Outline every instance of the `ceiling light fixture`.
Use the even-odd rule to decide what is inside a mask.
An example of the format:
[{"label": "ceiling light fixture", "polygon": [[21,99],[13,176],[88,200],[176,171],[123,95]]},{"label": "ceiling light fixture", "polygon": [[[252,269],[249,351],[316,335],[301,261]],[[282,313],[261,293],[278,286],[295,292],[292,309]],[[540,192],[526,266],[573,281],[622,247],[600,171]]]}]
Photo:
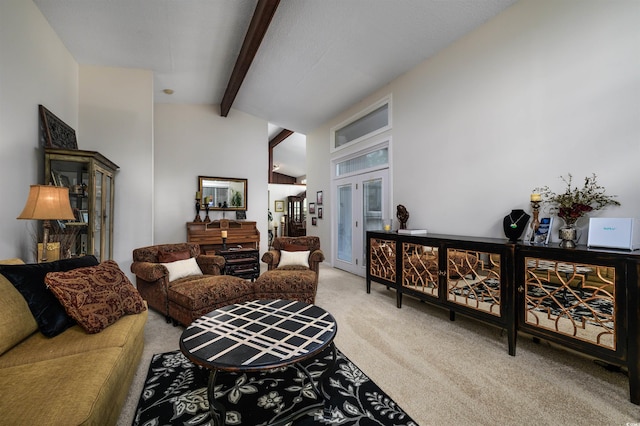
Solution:
[{"label": "ceiling light fixture", "polygon": [[274,164],[272,170],[275,171],[279,169],[281,167],[279,166],[280,165]]},{"label": "ceiling light fixture", "polygon": [[174,90],[170,89],[164,89],[163,92],[168,95],[172,95],[174,92]]}]

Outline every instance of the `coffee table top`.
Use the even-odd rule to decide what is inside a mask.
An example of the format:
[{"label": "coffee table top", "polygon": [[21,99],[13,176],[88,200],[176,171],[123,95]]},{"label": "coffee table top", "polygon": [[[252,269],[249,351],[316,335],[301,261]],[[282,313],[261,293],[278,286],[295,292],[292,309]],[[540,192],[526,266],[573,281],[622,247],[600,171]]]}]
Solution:
[{"label": "coffee table top", "polygon": [[195,320],[182,334],[180,340],[180,350],[193,362],[204,367],[230,371],[258,371],[292,364],[314,356],[328,346],[333,340],[337,332],[337,324],[332,315],[318,306],[296,301],[284,300],[257,300],[244,303],[231,305],[215,310]]}]

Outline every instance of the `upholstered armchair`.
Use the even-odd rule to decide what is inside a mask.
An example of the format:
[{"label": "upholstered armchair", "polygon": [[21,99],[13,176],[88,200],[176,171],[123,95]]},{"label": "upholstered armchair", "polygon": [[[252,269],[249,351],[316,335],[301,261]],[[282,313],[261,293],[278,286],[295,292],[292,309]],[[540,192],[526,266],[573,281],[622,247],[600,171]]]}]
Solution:
[{"label": "upholstered armchair", "polygon": [[201,255],[199,244],[185,243],[177,243],[144,247],[133,250],[133,262],[130,270],[136,275],[136,283],[138,290],[150,307],[164,315],[169,322],[169,299],[168,295],[170,287],[177,283],[202,278],[202,275],[189,275],[170,282],[170,277],[168,268],[160,263],[194,258],[203,275],[221,275],[225,262],[223,257],[215,255]]},{"label": "upholstered armchair", "polygon": [[320,248],[320,238],[315,236],[304,236],[300,237],[278,237],[273,240],[273,249],[263,254],[262,261],[267,264],[268,270],[257,279],[255,285],[255,294],[257,299],[285,299],[302,301],[308,303],[314,303],[317,288],[319,272],[319,265],[325,258]]}]

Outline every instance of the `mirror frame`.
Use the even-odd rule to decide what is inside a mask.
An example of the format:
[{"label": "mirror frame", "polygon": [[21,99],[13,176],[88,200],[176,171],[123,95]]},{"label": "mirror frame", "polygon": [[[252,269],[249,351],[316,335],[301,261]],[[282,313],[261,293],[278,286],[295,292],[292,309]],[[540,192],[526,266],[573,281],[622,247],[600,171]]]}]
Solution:
[{"label": "mirror frame", "polygon": [[204,187],[203,184],[204,181],[215,181],[226,182],[233,183],[231,182],[240,183],[243,185],[243,193],[244,205],[239,207],[230,205],[226,208],[215,206],[209,207],[209,210],[218,211],[246,211],[248,202],[247,195],[247,191],[248,183],[247,179],[233,178],[220,177],[202,176],[198,176],[198,191],[200,194],[200,204],[202,209],[206,208],[206,206],[203,202]]}]

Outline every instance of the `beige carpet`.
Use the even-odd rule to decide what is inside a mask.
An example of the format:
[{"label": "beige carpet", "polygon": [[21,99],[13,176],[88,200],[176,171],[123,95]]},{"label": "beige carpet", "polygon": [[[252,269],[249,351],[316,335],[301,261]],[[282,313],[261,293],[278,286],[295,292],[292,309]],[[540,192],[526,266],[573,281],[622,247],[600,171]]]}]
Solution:
[{"label": "beige carpet", "polygon": [[[365,292],[365,279],[322,265],[316,303],[331,312],[338,322],[337,347],[398,403],[419,425],[622,425],[640,422],[640,407],[629,402],[628,379],[624,374],[607,371],[586,358],[543,343],[537,344],[519,335],[516,357],[507,354],[507,337],[499,329],[459,315],[451,322],[446,311],[405,296],[401,310],[395,307],[395,292],[373,282],[371,295]],[[130,426],[152,354],[178,349],[178,339],[183,329],[165,323],[163,317],[152,311],[146,328],[144,354],[118,424]]]}]

